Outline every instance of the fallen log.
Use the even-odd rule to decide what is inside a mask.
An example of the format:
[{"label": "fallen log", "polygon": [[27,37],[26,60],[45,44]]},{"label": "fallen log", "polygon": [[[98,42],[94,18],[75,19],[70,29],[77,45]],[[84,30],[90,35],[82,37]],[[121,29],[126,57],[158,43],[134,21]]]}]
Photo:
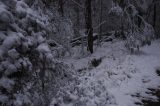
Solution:
[{"label": "fallen log", "polygon": [[[84,44],[87,44],[87,36],[81,36],[76,38],[75,38],[70,41],[70,42],[72,46],[73,47],[78,46],[82,44],[82,40]],[[101,34],[102,40],[103,41],[107,42],[108,41],[112,41],[113,40],[110,36],[114,33],[109,32],[107,33],[103,33]],[[93,39],[93,41],[97,40],[99,35],[98,34],[94,34]]]}]

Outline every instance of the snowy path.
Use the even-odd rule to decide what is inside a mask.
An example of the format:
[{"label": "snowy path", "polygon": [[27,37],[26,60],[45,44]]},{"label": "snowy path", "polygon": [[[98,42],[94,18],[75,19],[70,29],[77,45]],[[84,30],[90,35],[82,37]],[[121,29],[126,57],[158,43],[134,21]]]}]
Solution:
[{"label": "snowy path", "polygon": [[[77,76],[78,81],[75,85],[69,86],[69,87],[68,91],[66,91],[68,94],[68,98],[72,99],[74,99],[69,102],[65,103],[61,103],[62,106],[136,106],[135,102],[136,103],[142,104],[141,101],[143,99],[151,99],[156,100],[157,98],[156,97],[151,95],[149,92],[148,88],[153,88],[158,89],[158,86],[160,89],[160,78],[156,73],[156,68],[160,66],[160,41],[155,41],[151,46],[147,46],[142,48],[140,53],[138,53],[135,55],[130,55],[124,47],[123,42],[119,42],[109,43],[103,44],[101,48],[98,48],[94,54],[85,58],[76,60],[77,59],[66,60],[69,62],[67,63],[72,63],[75,68],[76,71],[80,71]],[[90,63],[90,61],[94,58],[98,59],[102,57],[102,61],[101,64],[97,67],[93,67]],[[64,97],[63,100],[64,102]]]}]

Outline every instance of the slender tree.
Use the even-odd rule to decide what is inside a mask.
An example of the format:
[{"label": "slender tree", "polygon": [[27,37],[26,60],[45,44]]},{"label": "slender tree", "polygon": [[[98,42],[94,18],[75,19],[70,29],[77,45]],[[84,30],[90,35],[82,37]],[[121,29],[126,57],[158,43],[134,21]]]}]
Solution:
[{"label": "slender tree", "polygon": [[[75,4],[74,9],[76,13],[75,27],[75,33],[78,38],[80,36],[79,32],[80,26],[80,7],[76,5]],[[80,4],[80,1],[78,0],[76,0],[76,3]]]},{"label": "slender tree", "polygon": [[154,2],[154,11],[153,22],[153,26],[156,31],[156,14],[157,16],[156,9],[156,2],[155,4],[156,0],[152,1]]},{"label": "slender tree", "polygon": [[63,7],[64,3],[64,0],[60,0],[58,1],[59,9],[60,14],[61,12],[62,18],[64,15],[64,11]]},{"label": "slender tree", "polygon": [[88,49],[92,54],[93,52],[93,34],[92,21],[92,15],[91,2],[93,0],[86,0],[85,3],[85,9],[86,7],[85,11],[85,15],[86,29],[86,33],[88,37]]},{"label": "slender tree", "polygon": [[[102,15],[103,12],[103,2],[104,1],[100,0],[100,18],[99,16],[100,20],[99,18],[100,22],[101,24],[102,22],[103,13]],[[100,26],[99,31],[98,42],[100,46],[101,44],[100,45],[101,41],[100,43],[101,39],[102,29],[102,26]]]}]

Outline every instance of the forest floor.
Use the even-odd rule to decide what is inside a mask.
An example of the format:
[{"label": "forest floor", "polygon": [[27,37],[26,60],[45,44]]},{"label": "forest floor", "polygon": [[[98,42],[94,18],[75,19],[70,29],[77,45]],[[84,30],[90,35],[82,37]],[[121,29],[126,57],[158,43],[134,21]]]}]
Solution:
[{"label": "forest floor", "polygon": [[[91,55],[84,56],[83,58],[71,57],[63,60],[68,64],[72,64],[72,68],[76,73],[76,83],[68,85],[67,89],[64,90],[67,92],[69,98],[68,102],[64,102],[65,97],[62,97],[64,103],[61,103],[62,106],[140,106],[138,105],[147,106],[159,106],[160,100],[159,102],[160,96],[160,40],[156,40],[149,46],[145,46],[141,48],[139,52],[135,52],[134,54],[130,54],[128,50],[124,46],[124,41],[119,41],[115,40],[115,41],[102,44],[100,47],[95,48],[95,52]],[[50,106],[54,106],[52,102]],[[55,104],[55,99],[54,102]]]}]

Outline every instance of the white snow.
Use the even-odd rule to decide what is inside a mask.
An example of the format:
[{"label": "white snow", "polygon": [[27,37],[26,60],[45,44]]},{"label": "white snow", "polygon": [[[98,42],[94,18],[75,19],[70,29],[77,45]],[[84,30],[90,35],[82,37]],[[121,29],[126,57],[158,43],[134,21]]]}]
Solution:
[{"label": "white snow", "polygon": [[41,44],[37,47],[37,50],[42,53],[46,53],[51,51],[50,50],[47,44],[43,43]]},{"label": "white snow", "polygon": [[6,37],[6,35],[4,33],[0,32],[0,42],[2,42]]},{"label": "white snow", "polygon": [[12,59],[16,59],[19,58],[19,53],[15,50],[17,49],[12,49],[8,51],[8,56],[12,58]]},{"label": "white snow", "polygon": [[14,81],[4,77],[0,79],[0,87],[6,88],[9,92],[11,90],[15,82]]},{"label": "white snow", "polygon": [[27,13],[26,9],[27,11],[28,7],[24,2],[20,1],[18,1],[16,5],[16,11],[19,16],[24,17],[25,17]]},{"label": "white snow", "polygon": [[[70,90],[65,92],[72,92],[72,95],[79,99],[76,100],[81,102],[87,106],[136,106],[135,102],[137,102],[141,103],[141,98],[151,99],[156,101],[157,99],[156,97],[146,92],[151,92],[147,89],[149,88],[153,88],[157,89],[160,85],[160,77],[156,73],[156,68],[160,66],[160,42],[159,40],[152,42],[154,43],[150,46],[146,46],[140,49],[140,51],[134,54],[130,54],[124,46],[124,42],[122,41],[116,41],[105,43],[100,47],[102,48],[95,48],[95,53],[84,58],[78,59],[72,58],[68,59],[68,58],[64,60],[67,64],[72,64],[74,68],[74,70],[78,73],[77,77],[78,81],[77,85],[72,86],[68,84]],[[102,58],[102,63],[97,67],[96,68],[91,65],[90,61],[95,58],[97,59]],[[74,106],[75,102],[71,103],[73,104],[66,105],[69,106]],[[51,103],[51,106],[55,103],[56,99],[53,99],[54,103]],[[133,96],[137,94],[141,95],[140,96],[140,97]],[[71,90],[72,87],[76,89],[77,90]],[[81,69],[81,70],[82,71],[78,72],[77,71]]]},{"label": "white snow", "polygon": [[12,14],[8,11],[6,10],[6,6],[4,5],[0,2],[0,15],[1,13],[0,18],[0,22],[3,22],[4,25],[4,23],[7,24],[11,22],[13,22],[13,18]]},{"label": "white snow", "polygon": [[15,34],[17,33],[13,33],[9,35],[3,42],[2,46],[0,47],[2,47],[6,50],[8,50],[14,46],[20,43],[20,38]]},{"label": "white snow", "polygon": [[1,103],[5,103],[8,99],[9,98],[5,95],[2,95],[1,93],[0,97],[0,101]]},{"label": "white snow", "polygon": [[117,5],[115,6],[114,6],[110,9],[109,14],[113,14],[118,16],[122,16],[123,15],[123,11],[121,7]]}]

